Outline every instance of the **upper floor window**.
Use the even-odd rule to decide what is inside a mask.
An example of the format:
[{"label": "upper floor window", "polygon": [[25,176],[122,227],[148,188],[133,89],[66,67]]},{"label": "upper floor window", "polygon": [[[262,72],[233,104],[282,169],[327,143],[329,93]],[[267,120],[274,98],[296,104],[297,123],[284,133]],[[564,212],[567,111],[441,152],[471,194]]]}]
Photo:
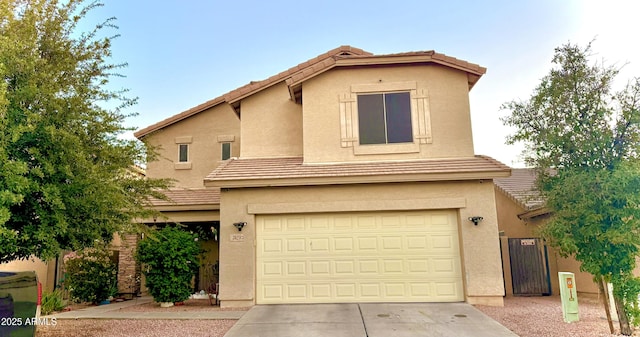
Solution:
[{"label": "upper floor window", "polygon": [[410,143],[413,141],[410,92],[398,92],[394,93],[366,94],[357,95],[359,138],[360,145],[375,144]]},{"label": "upper floor window", "polygon": [[432,144],[430,108],[427,89],[416,81],[398,82],[386,82],[382,81],[372,83],[352,84],[349,92],[339,94],[340,129],[341,148],[353,148],[353,155],[367,155],[413,153],[420,152],[421,144]]},{"label": "upper floor window", "polygon": [[231,143],[225,142],[226,143],[221,143],[221,159],[223,160],[227,160],[231,158]]},{"label": "upper floor window", "polygon": [[179,144],[179,162],[188,162],[189,157],[188,152],[189,148],[188,144]]}]

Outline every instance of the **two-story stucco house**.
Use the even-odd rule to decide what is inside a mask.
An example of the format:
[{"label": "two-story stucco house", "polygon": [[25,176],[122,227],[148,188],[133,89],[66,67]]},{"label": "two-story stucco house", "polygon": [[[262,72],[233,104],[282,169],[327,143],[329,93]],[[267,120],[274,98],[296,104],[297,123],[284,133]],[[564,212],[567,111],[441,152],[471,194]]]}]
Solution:
[{"label": "two-story stucco house", "polygon": [[170,220],[185,223],[209,223],[220,231],[214,259],[219,260],[220,299],[222,307],[272,303],[418,302],[463,302],[502,305],[504,291],[493,178],[510,176],[510,168],[490,158],[474,154],[470,113],[469,92],[485,72],[483,67],[431,51],[376,55],[344,45],[262,81],[256,81],[137,132],[135,136],[161,148],[159,160],[148,163],[147,176],[176,178],[179,188],[168,192],[174,203],[160,202],[156,205]]}]

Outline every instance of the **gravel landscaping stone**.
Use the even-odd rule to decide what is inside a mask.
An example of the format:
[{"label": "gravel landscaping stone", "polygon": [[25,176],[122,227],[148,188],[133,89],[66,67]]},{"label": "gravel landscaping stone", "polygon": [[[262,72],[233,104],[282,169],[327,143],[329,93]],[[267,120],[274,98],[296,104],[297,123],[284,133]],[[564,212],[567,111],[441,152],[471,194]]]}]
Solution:
[{"label": "gravel landscaping stone", "polygon": [[118,336],[141,337],[188,337],[192,336],[197,337],[221,337],[238,321],[234,320],[180,320],[105,320],[84,319],[80,320],[58,320],[56,325],[38,326],[36,337],[114,337]]},{"label": "gravel landscaping stone", "polygon": [[[610,334],[605,311],[601,300],[596,297],[586,295],[579,297],[579,322],[569,323],[564,323],[559,296],[531,297],[505,297],[504,307],[475,306],[480,310],[500,323],[521,337],[600,337],[619,336],[615,334]],[[618,322],[614,322],[614,327],[619,330]]]},{"label": "gravel landscaping stone", "polygon": [[[600,299],[588,296],[579,297],[580,322],[568,323],[563,322],[559,296],[549,296],[547,297],[506,297],[504,307],[475,306],[480,310],[512,331],[522,337],[607,337],[619,335],[609,333],[605,312]],[[222,337],[238,321],[234,320],[111,320],[82,319],[78,320],[57,320],[56,325],[38,326],[36,337],[91,336],[104,337],[121,336],[148,337],[157,336],[199,336]],[[120,309],[121,312],[184,311],[193,311],[198,312],[227,310],[214,306],[210,306],[207,300],[188,300],[184,305],[170,308],[160,308],[158,303],[148,303]],[[614,325],[618,330],[618,323],[614,321]],[[634,336],[640,336],[637,330]]]}]

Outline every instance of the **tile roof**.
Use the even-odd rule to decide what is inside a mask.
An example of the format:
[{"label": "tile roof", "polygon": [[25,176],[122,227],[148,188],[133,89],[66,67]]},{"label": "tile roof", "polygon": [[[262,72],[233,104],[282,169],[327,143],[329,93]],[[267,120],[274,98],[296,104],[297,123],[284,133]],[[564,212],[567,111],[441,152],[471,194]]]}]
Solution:
[{"label": "tile roof", "polygon": [[511,176],[494,179],[494,183],[500,190],[526,210],[530,210],[542,207],[545,203],[536,188],[535,183],[537,175],[534,169],[513,168]]},{"label": "tile roof", "polygon": [[257,92],[284,81],[288,84],[293,98],[298,99],[300,95],[293,92],[300,88],[300,83],[310,78],[329,70],[338,65],[350,66],[355,65],[371,65],[424,62],[432,62],[467,71],[469,79],[469,89],[486,72],[487,68],[432,51],[418,51],[392,54],[376,55],[358,48],[347,46],[341,46],[261,81],[253,81],[248,84],[175,115],[140,130],[134,133],[135,137],[142,138],[153,132],[225,102],[231,105],[234,109],[238,109],[240,100]]},{"label": "tile roof", "polygon": [[373,54],[364,50],[345,45],[331,50],[316,57],[295,66],[261,81],[255,81],[234,90],[224,95],[225,99],[230,103],[234,102],[258,91],[283,81],[284,79],[297,73],[303,73],[320,70],[335,64],[335,59],[341,57],[346,57],[359,56],[363,57],[372,56]]},{"label": "tile roof", "polygon": [[[377,60],[382,58],[395,59],[413,57],[422,57],[422,59],[407,59],[407,61],[418,62],[431,61],[457,68],[479,75],[486,73],[486,68],[479,66],[479,65],[462,60],[440,53],[438,53],[433,50],[427,51],[417,51],[397,53],[387,54],[380,54],[376,55],[372,54],[364,55],[337,55],[332,58],[338,62],[341,61],[370,59],[372,63],[380,62]],[[305,72],[307,73],[313,71],[313,69],[302,72],[293,73],[294,80],[297,77],[303,76]],[[389,61],[389,63],[394,63],[398,61]],[[336,63],[328,61],[324,64],[331,63]]]},{"label": "tile roof", "polygon": [[198,113],[206,110],[224,102],[225,101],[223,96],[222,96],[212,99],[185,111],[167,118],[149,126],[141,129],[135,132],[134,136],[140,139],[149,134],[153,132],[175,123],[192,116]]},{"label": "tile roof", "polygon": [[220,166],[205,178],[205,185],[210,186],[222,186],[226,187],[243,186],[289,186],[309,184],[325,184],[354,183],[354,178],[361,178],[360,182],[434,181],[439,180],[474,179],[489,179],[495,176],[507,176],[510,171],[509,167],[489,157],[481,156],[466,158],[441,159],[383,162],[373,162],[330,164],[303,164],[303,157],[241,159],[233,158]]},{"label": "tile roof", "polygon": [[185,111],[142,129],[134,133],[135,137],[141,138],[152,132],[194,115],[224,102],[232,102],[253,92],[264,89],[272,85],[279,83],[287,77],[297,72],[307,69],[325,61],[336,55],[346,54],[357,55],[373,55],[361,49],[348,46],[340,46],[289,69],[261,81],[253,81],[241,87],[231,91],[223,95],[210,100]]},{"label": "tile roof", "polygon": [[184,206],[207,205],[219,205],[220,201],[220,190],[216,188],[201,188],[197,189],[174,189],[163,191],[163,192],[171,201],[166,201],[153,198],[151,202],[154,207],[173,206]]}]

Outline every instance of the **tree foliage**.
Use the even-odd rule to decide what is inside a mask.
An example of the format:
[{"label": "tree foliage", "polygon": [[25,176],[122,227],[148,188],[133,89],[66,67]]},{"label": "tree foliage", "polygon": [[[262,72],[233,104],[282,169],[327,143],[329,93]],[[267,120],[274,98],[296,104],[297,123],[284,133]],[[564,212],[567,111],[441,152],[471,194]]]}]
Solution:
[{"label": "tree foliage", "polygon": [[553,61],[555,66],[536,88],[528,101],[512,101],[503,105],[503,109],[511,111],[511,115],[502,119],[506,125],[515,127],[515,133],[506,139],[509,144],[521,141],[526,145],[525,162],[531,166],[543,168],[611,168],[621,160],[638,158],[640,146],[640,116],[637,111],[640,104],[640,79],[636,78],[623,90],[617,93],[612,92],[612,82],[620,70],[600,64],[589,64],[590,44],[584,49],[574,45],[568,44],[556,49]]},{"label": "tree foliage", "polygon": [[200,246],[197,241],[197,235],[182,230],[175,226],[167,226],[139,242],[136,258],[137,261],[143,264],[143,272],[146,278],[146,286],[156,302],[180,302],[188,299],[192,292],[191,280],[199,267],[198,261],[200,250]]},{"label": "tree foliage", "polygon": [[[619,92],[612,91],[612,83],[618,73],[618,69],[590,62],[590,44],[583,48],[569,43],[556,49],[552,69],[542,80],[528,100],[508,102],[502,106],[512,114],[502,119],[506,125],[515,127],[515,133],[506,139],[508,143],[524,142],[526,149],[524,154],[526,162],[538,170],[538,187],[552,216],[540,233],[564,256],[573,255],[581,264],[581,268],[598,278],[613,282],[615,299],[638,298],[633,272],[640,242],[640,170],[640,79],[635,79]],[[631,303],[627,302],[627,310],[631,309]]]},{"label": "tree foliage", "polygon": [[64,264],[66,275],[65,286],[69,291],[72,298],[79,302],[87,302],[98,303],[109,298],[111,296],[115,296],[117,291],[117,266],[111,259],[111,252],[106,249],[87,249],[80,255],[74,256],[66,260]]},{"label": "tree foliage", "polygon": [[155,190],[168,186],[166,180],[142,179],[131,170],[136,164],[144,162],[147,150],[144,144],[119,137],[127,130],[123,123],[130,114],[124,112],[137,102],[126,96],[126,90],[114,91],[107,88],[110,80],[125,64],[110,64],[112,38],[100,36],[107,30],[114,28],[113,19],[109,19],[87,32],[78,32],[78,23],[100,3],[83,4],[83,0],[2,0],[0,4],[0,142],[0,262],[36,255],[44,260],[57,255],[61,249],[80,250],[99,241],[109,242],[113,233],[124,229],[135,218],[146,214],[145,208],[149,196],[161,197]]},{"label": "tree foliage", "polygon": [[631,167],[629,163],[624,163],[612,170],[582,170],[562,171],[552,189],[548,190],[546,205],[554,211],[551,221],[542,231],[551,243],[560,248],[560,253],[574,255],[582,264],[582,268],[594,275],[614,275],[633,270],[640,242],[640,175],[637,167]]}]

